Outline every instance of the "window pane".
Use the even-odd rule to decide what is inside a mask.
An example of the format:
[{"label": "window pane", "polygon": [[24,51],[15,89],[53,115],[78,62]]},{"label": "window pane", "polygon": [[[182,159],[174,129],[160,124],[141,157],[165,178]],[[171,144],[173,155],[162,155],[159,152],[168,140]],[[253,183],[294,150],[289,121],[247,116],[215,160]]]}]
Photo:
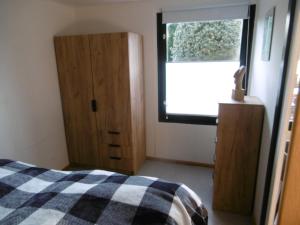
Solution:
[{"label": "window pane", "polygon": [[202,61],[239,60],[242,25],[242,20],[224,20],[220,21],[211,21],[201,22],[183,23],[167,24],[167,48],[168,62],[181,62]]},{"label": "window pane", "polygon": [[215,21],[171,24],[167,24],[167,48],[166,79],[166,110],[167,114],[203,115],[212,116],[218,115],[218,103],[222,98],[231,96],[231,91],[234,86],[233,75],[240,65],[240,54],[242,30],[242,20],[226,20],[222,21]]},{"label": "window pane", "polygon": [[180,114],[201,115],[216,116],[218,113],[218,102],[223,97],[230,97],[233,86],[233,74],[239,67],[240,63],[237,61],[225,62],[220,61],[218,62],[207,62],[185,63],[166,63],[166,112],[169,114]]}]

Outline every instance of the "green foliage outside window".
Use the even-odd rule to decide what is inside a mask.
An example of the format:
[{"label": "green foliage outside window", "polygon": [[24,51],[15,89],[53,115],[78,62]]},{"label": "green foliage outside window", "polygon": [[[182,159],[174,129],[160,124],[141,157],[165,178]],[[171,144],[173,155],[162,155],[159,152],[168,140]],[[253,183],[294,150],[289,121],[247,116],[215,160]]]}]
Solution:
[{"label": "green foliage outside window", "polygon": [[167,47],[168,61],[171,62],[212,61],[224,61],[222,60],[234,61],[239,60],[241,39],[242,20],[221,20],[223,21],[200,22],[179,23],[173,24],[168,24],[167,29]]}]

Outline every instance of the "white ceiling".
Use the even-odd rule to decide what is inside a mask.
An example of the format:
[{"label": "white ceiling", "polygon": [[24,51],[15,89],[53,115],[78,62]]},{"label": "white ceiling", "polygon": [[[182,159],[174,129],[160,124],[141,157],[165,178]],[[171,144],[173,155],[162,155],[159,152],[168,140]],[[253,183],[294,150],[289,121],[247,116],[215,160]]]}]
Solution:
[{"label": "white ceiling", "polygon": [[69,5],[80,6],[88,5],[92,5],[104,3],[114,3],[127,2],[131,2],[144,1],[142,0],[51,0],[53,1]]}]

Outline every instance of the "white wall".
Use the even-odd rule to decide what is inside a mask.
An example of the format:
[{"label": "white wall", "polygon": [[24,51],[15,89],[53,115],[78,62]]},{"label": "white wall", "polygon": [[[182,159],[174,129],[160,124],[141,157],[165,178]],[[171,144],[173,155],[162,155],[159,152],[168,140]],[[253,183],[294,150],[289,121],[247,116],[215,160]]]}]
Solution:
[{"label": "white wall", "polygon": [[216,4],[224,4],[231,3],[234,1],[218,0],[200,0],[196,1],[190,0],[183,1],[179,0],[155,0],[151,1],[146,1],[127,3],[123,3],[105,4],[81,7],[78,7],[76,11],[77,23],[76,25],[79,33],[95,33],[129,31],[136,32],[142,34],[144,38],[145,83],[146,107],[146,122],[147,154],[148,156],[208,163],[212,163],[215,145],[214,140],[216,133],[216,126],[210,126],[159,123],[158,118],[157,61],[156,28],[156,14],[161,9],[192,8],[196,6]]},{"label": "white wall", "polygon": [[300,2],[298,1],[295,9],[294,28],[292,37],[290,53],[289,58],[289,63],[288,67],[286,84],[284,97],[284,101],[281,118],[279,131],[279,135],[275,157],[273,175],[271,185],[268,211],[267,216],[266,225],[273,225],[276,214],[277,205],[278,197],[280,193],[282,187],[281,186],[282,182],[281,181],[282,170],[284,165],[284,158],[286,147],[286,141],[291,138],[291,134],[288,130],[290,120],[291,110],[291,106],[293,99],[294,93],[294,89],[297,85],[297,74],[300,74],[298,71],[297,73],[298,60],[300,63]]},{"label": "white wall", "polygon": [[[257,4],[256,24],[254,40],[254,47],[251,70],[250,91],[250,95],[258,96],[264,102],[266,112],[265,114],[264,127],[262,139],[262,143],[259,166],[254,212],[254,215],[257,225],[259,221],[264,190],[265,178],[269,152],[276,102],[281,80],[281,70],[280,68],[282,60],[282,55],[284,42],[285,22],[288,5],[288,0],[259,0]],[[266,12],[274,6],[276,6],[275,19],[271,52],[271,57],[270,61],[262,61],[261,58],[262,43],[263,39],[264,19]]]},{"label": "white wall", "polygon": [[68,26],[74,22],[75,16],[74,11],[72,8],[45,0],[1,0],[0,3],[0,158],[8,158],[16,160],[20,160],[46,167],[57,168],[62,168],[68,164],[62,114],[55,58],[53,43],[53,35],[60,33]]}]

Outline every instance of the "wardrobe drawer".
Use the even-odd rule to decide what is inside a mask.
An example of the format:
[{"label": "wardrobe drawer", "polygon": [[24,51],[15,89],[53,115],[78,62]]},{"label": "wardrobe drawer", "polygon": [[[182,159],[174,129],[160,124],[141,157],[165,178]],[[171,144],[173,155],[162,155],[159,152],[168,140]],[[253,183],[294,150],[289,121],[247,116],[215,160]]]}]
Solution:
[{"label": "wardrobe drawer", "polygon": [[114,170],[129,171],[127,172],[133,171],[133,160],[128,158],[109,157],[108,157],[105,159],[104,160],[104,167],[110,169]]},{"label": "wardrobe drawer", "polygon": [[118,130],[106,130],[108,131],[104,131],[103,137],[104,139],[104,143],[108,144],[119,145],[123,147],[130,147],[131,145],[130,136],[129,132],[122,132]]},{"label": "wardrobe drawer", "polygon": [[132,149],[130,148],[124,148],[118,145],[112,144],[107,144],[103,150],[103,164],[105,168],[114,170],[131,171],[132,171],[133,168],[132,163],[133,165],[132,154]]},{"label": "wardrobe drawer", "polygon": [[110,157],[115,158],[122,158],[124,154],[122,150],[123,150],[120,146],[120,145],[113,144],[109,144],[108,147],[108,151],[107,155]]},{"label": "wardrobe drawer", "polygon": [[128,147],[122,147],[121,145],[115,144],[104,144],[105,147],[103,152],[105,157],[112,158],[132,158],[133,153],[132,152],[132,148]]}]

